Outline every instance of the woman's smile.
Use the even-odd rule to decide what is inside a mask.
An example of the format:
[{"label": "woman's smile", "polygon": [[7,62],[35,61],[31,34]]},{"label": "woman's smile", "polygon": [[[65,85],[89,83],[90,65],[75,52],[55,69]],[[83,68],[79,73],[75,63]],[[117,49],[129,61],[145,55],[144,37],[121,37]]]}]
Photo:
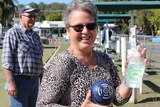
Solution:
[{"label": "woman's smile", "polygon": [[90,40],[91,36],[87,36],[85,37],[80,37],[81,40]]}]

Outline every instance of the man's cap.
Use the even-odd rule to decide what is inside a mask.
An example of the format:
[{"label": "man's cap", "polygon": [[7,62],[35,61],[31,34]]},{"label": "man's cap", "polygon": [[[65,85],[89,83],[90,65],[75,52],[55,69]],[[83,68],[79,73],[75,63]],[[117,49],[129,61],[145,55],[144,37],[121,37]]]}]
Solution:
[{"label": "man's cap", "polygon": [[29,12],[36,11],[36,9],[31,7],[32,6],[27,5],[19,9],[19,14],[25,13]]}]

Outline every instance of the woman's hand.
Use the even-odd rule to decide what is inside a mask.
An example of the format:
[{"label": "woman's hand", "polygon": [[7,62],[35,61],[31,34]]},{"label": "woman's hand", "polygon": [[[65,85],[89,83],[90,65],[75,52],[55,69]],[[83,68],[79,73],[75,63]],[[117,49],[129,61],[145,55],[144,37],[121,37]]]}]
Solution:
[{"label": "woman's hand", "polygon": [[[137,49],[140,54],[141,57],[145,58],[144,60],[145,65],[146,64],[149,63],[149,59],[146,58],[145,57],[147,50],[147,48],[143,48],[143,50],[142,50],[140,45],[137,45]],[[125,68],[127,68],[129,61],[128,63],[128,59],[125,63]]]},{"label": "woman's hand", "polygon": [[141,57],[145,58],[144,61],[145,61],[145,64],[150,62],[149,61],[147,58],[146,59],[145,57],[147,50],[147,48],[143,48],[143,50],[141,50],[141,46],[139,45],[138,44],[137,49],[139,52]]},{"label": "woman's hand", "polygon": [[91,101],[91,90],[89,90],[87,94],[86,98],[82,104],[81,107],[112,107],[112,104],[108,105],[102,105],[96,104],[92,102]]}]

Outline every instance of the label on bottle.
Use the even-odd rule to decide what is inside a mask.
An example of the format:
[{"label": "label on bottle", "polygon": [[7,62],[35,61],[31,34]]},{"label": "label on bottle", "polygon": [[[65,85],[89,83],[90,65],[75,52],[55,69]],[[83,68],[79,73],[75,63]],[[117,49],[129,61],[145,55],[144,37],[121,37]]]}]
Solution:
[{"label": "label on bottle", "polygon": [[128,57],[129,63],[125,73],[125,84],[129,87],[136,88],[140,88],[142,87],[142,83],[143,75],[145,68],[144,58],[140,57],[140,55],[138,51],[136,50],[128,50]]}]

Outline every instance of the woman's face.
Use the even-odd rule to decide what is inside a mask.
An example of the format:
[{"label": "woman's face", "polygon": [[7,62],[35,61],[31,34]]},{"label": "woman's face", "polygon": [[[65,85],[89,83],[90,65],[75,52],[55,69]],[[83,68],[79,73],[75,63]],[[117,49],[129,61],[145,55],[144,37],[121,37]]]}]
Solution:
[{"label": "woman's face", "polygon": [[70,36],[71,46],[80,51],[87,51],[92,50],[94,42],[96,37],[97,31],[96,23],[95,22],[95,17],[94,19],[91,15],[84,11],[80,10],[73,10],[70,16],[69,22],[70,20],[70,26],[67,30],[67,34]]}]

